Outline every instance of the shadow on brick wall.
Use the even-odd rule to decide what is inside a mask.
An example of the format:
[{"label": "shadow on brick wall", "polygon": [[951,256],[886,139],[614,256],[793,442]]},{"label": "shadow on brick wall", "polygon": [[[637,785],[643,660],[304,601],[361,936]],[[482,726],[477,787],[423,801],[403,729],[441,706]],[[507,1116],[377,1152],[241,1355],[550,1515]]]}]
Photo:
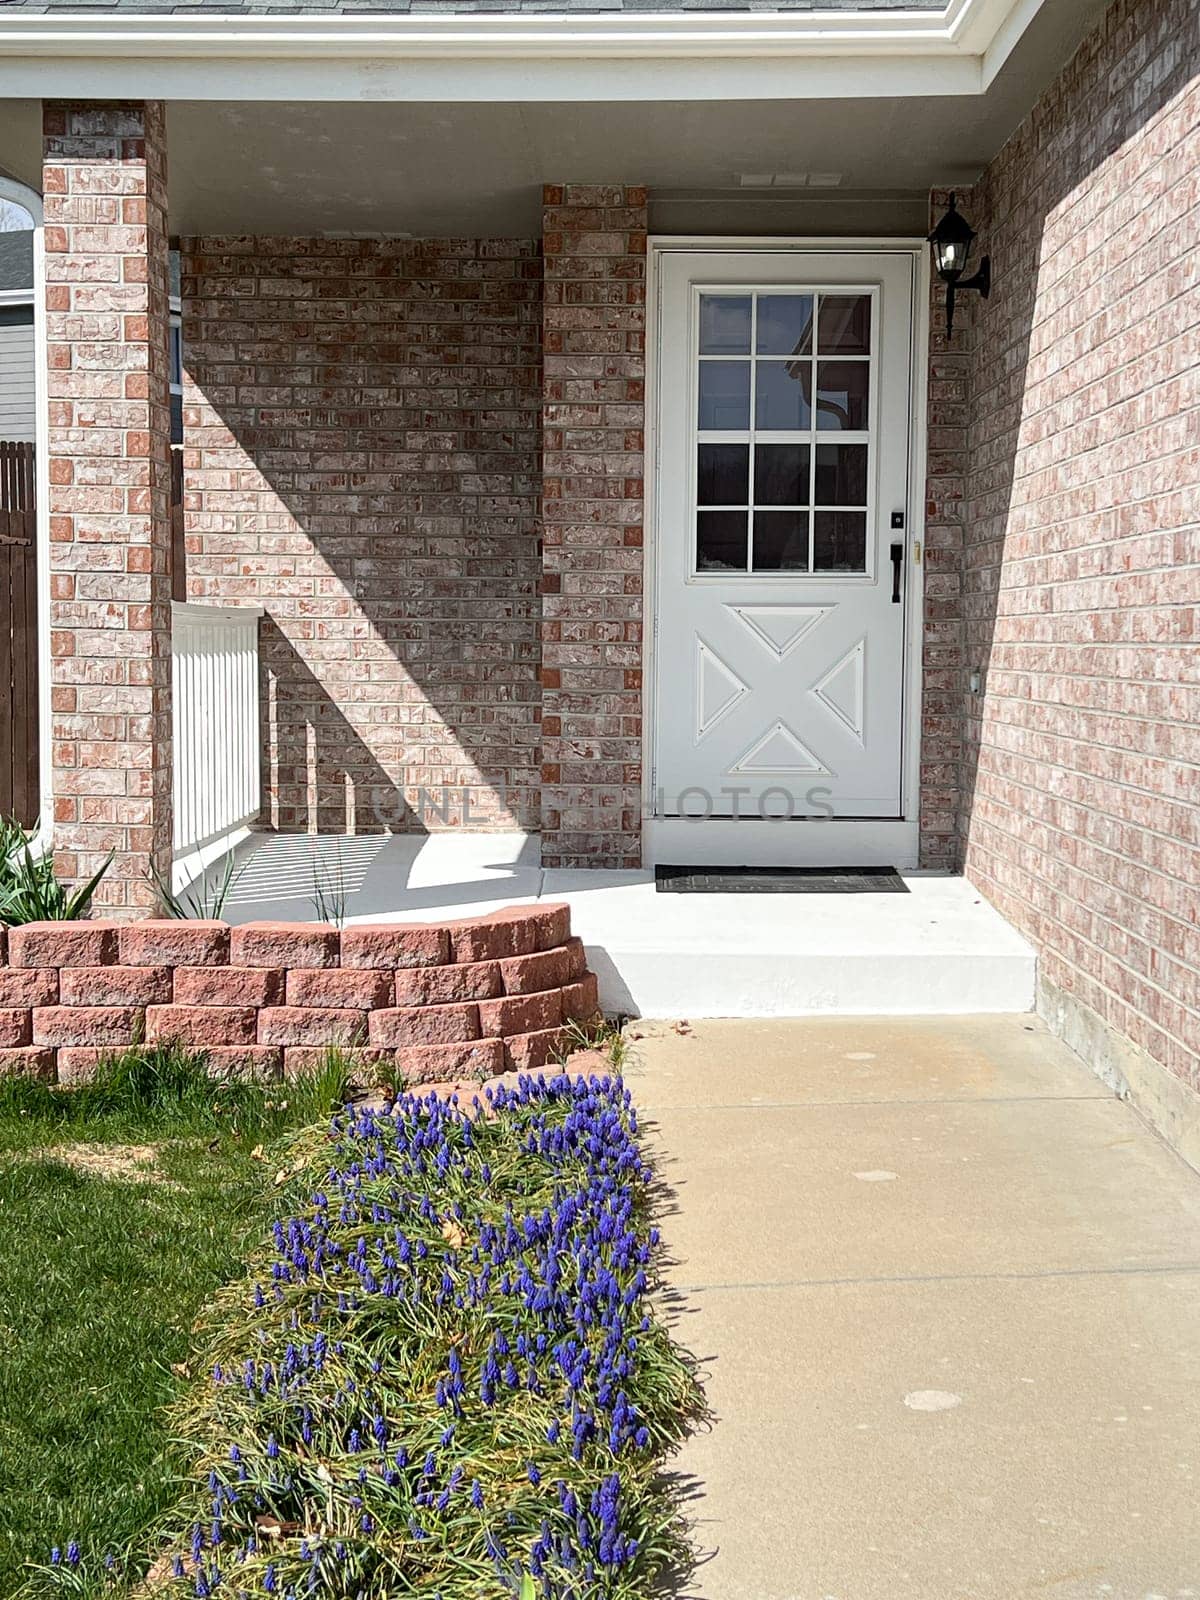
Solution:
[{"label": "shadow on brick wall", "polygon": [[[1096,650],[1138,638],[1119,624],[1121,575],[1157,567],[1161,554],[1136,549],[1133,538],[1173,530],[1133,482],[1148,453],[1168,454],[1169,442],[1146,436],[1148,420],[1167,432],[1183,415],[1136,414],[1145,391],[1172,378],[1161,354],[1186,325],[1170,311],[1172,258],[1182,264],[1191,199],[1169,193],[1171,133],[1158,119],[1194,75],[1200,41],[1200,15],[1189,0],[1118,0],[971,191],[977,253],[990,252],[993,288],[988,302],[970,300],[964,333],[970,342],[969,417],[961,562],[964,714],[959,817],[961,854],[976,850],[972,821],[983,814],[1002,883],[1016,885],[1016,863],[1034,901],[1062,864],[1071,806],[1093,806],[1092,777],[1062,751],[1062,711],[1075,718],[1067,737],[1092,739],[1083,726],[1091,713],[1120,713],[1137,705],[1119,667],[1098,661]],[[1099,742],[1119,749],[1123,736],[1109,727]],[[1131,578],[1131,608],[1148,607]],[[981,692],[969,689],[972,669],[981,674]],[[1158,671],[1143,653],[1136,671]]]},{"label": "shadow on brick wall", "polygon": [[260,680],[267,736],[263,752],[264,819],[274,830],[287,833],[341,834],[424,831],[418,810],[409,805],[392,777],[269,613],[260,628]]},{"label": "shadow on brick wall", "polygon": [[264,788],[266,813],[281,831],[411,831],[452,826],[537,828],[540,779],[540,547],[541,265],[536,241],[374,241],[209,238],[183,241],[186,501],[189,599],[263,605]]}]

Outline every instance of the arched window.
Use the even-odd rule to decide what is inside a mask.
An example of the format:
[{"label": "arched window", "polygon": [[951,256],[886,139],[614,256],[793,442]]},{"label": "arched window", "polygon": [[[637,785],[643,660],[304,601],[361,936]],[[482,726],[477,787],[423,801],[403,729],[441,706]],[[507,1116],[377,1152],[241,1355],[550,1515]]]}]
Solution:
[{"label": "arched window", "polygon": [[[22,199],[0,195],[0,232],[16,232],[33,229],[35,225],[33,214]],[[24,191],[24,185],[14,185],[14,190]]]},{"label": "arched window", "polygon": [[0,179],[0,440],[35,443],[37,411],[35,329],[35,253],[36,226],[32,196],[20,185]]}]

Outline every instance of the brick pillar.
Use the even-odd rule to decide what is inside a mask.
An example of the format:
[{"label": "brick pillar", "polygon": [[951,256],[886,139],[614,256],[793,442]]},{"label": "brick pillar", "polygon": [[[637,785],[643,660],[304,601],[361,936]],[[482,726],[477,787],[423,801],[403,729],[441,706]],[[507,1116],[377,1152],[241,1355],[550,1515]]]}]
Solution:
[{"label": "brick pillar", "polygon": [[542,855],[547,866],[627,867],[640,865],[642,793],[643,463],[647,209],[645,188],[602,185],[550,185],[544,190],[543,686]]},{"label": "brick pillar", "polygon": [[[964,801],[961,789],[967,706],[966,622],[963,590],[970,374],[974,296],[965,294],[956,301],[954,339],[948,342],[945,331],[945,287],[934,271],[931,284],[928,413],[920,785],[920,864],[924,867],[958,869],[961,865],[960,814]],[[940,219],[949,201],[949,191],[931,191],[931,227]],[[957,191],[964,213],[973,215],[970,192]]]},{"label": "brick pillar", "polygon": [[169,304],[164,111],[161,103],[46,103],[44,109],[44,187],[49,398],[53,780],[56,858],[64,876],[89,877],[112,849],[116,858],[96,898],[109,914],[133,914],[154,904],[147,868],[168,874],[171,866],[171,794],[169,428]]}]

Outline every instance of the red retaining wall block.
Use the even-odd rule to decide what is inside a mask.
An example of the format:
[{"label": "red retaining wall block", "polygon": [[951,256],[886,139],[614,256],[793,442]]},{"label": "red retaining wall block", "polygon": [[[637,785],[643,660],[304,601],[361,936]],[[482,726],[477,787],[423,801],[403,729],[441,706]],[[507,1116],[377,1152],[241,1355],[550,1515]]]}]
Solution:
[{"label": "red retaining wall block", "polygon": [[227,925],[218,921],[166,919],[148,920],[123,926],[120,931],[120,961],[129,966],[218,966],[228,963],[230,931]]},{"label": "red retaining wall block", "polygon": [[9,930],[8,959],[10,967],[39,967],[96,966],[112,964],[118,960],[118,927],[114,924],[79,922],[33,922]]},{"label": "red retaining wall block", "polygon": [[383,1009],[374,1011],[369,1016],[370,1044],[380,1046],[394,1046],[457,1043],[478,1038],[480,1034],[479,1007],[473,1003],[454,1003],[421,1007]]},{"label": "red retaining wall block", "polygon": [[345,969],[318,969],[292,968],[286,975],[286,1004],[290,1007],[350,1008],[364,1011],[392,1004],[393,980],[388,972],[373,968]]},{"label": "red retaining wall block", "polygon": [[27,1046],[31,1043],[31,1012],[28,1008],[14,1007],[0,1008],[0,1048],[13,1048]]},{"label": "red retaining wall block", "polygon": [[231,929],[230,960],[234,966],[287,968],[292,966],[308,968],[336,967],[339,963],[339,935],[335,928],[322,924],[297,924],[278,922],[256,922],[238,926]]},{"label": "red retaining wall block", "polygon": [[557,1028],[548,1028],[509,1036],[503,1041],[507,1067],[515,1070],[536,1071],[554,1061],[562,1041],[561,1031]]},{"label": "red retaining wall block", "polygon": [[588,1022],[593,1020],[599,1012],[598,980],[594,974],[587,973],[581,980],[562,986],[562,1009],[564,1021]]},{"label": "red retaining wall block", "polygon": [[471,963],[533,953],[537,950],[537,931],[530,923],[493,917],[485,920],[474,920],[449,924],[450,956],[456,962]]},{"label": "red retaining wall block", "polygon": [[195,1048],[213,1046],[256,1044],[259,1012],[252,1006],[204,1006],[171,1004],[149,1007],[146,1014],[146,1038],[149,1043],[172,1042]]},{"label": "red retaining wall block", "polygon": [[560,988],[542,992],[508,997],[499,1000],[479,1002],[480,1025],[483,1035],[498,1037],[557,1027],[562,1021],[562,999]]},{"label": "red retaining wall block", "polygon": [[66,1047],[57,1049],[56,1077],[59,1085],[68,1086],[93,1081],[100,1063],[109,1052],[103,1048],[91,1047]]},{"label": "red retaining wall block", "polygon": [[170,966],[113,966],[109,967],[65,967],[59,973],[59,1000],[63,1006],[140,1006],[169,1003],[173,993],[173,974]]},{"label": "red retaining wall block", "polygon": [[505,1060],[504,1042],[498,1039],[485,1039],[454,1044],[434,1044],[402,1047],[395,1051],[396,1066],[407,1082],[414,1085],[441,1081],[448,1077],[467,1075],[480,1079],[495,1075],[504,1070]]},{"label": "red retaining wall block", "polygon": [[400,1007],[439,1004],[455,1001],[493,998],[503,993],[500,965],[494,960],[397,971],[394,980],[395,1006]]},{"label": "red retaining wall block", "polygon": [[58,1003],[59,993],[59,971],[55,968],[30,967],[26,968],[0,968],[0,1006],[51,1006]]},{"label": "red retaining wall block", "polygon": [[53,1081],[56,1069],[55,1050],[33,1046],[0,1049],[0,1077],[11,1076],[21,1076]]},{"label": "red retaining wall block", "polygon": [[171,1042],[206,1051],[212,1072],[270,1077],[314,1069],[331,1044],[346,1050],[353,1066],[376,1075],[389,1066],[412,1083],[494,1075],[509,1066],[542,1066],[556,1057],[565,1021],[595,1016],[598,992],[580,941],[570,936],[568,907],[531,905],[443,925],[364,925],[340,931],[324,924],[252,923],[230,929],[224,923],[151,920],[135,924],[41,924],[13,930],[7,942],[11,966],[0,965],[0,1072],[56,1073],[62,1083],[90,1078],[103,1054],[126,1047],[143,1036],[148,1044]]},{"label": "red retaining wall block", "polygon": [[543,951],[563,945],[570,939],[570,909],[567,903],[548,903],[526,908],[517,907],[507,908],[497,914],[498,920],[519,920],[533,926],[537,950]]},{"label": "red retaining wall block", "polygon": [[[367,1045],[339,1046],[339,1053],[350,1068],[362,1074],[366,1081],[374,1082],[381,1068],[394,1063],[396,1051],[385,1049],[373,1049]],[[320,1069],[327,1056],[329,1045],[319,1046],[289,1046],[282,1049],[284,1075],[289,1078]]]},{"label": "red retaining wall block", "polygon": [[572,982],[583,977],[587,972],[587,963],[586,954],[582,939],[575,936],[566,941],[563,947],[566,963],[565,982]]},{"label": "red retaining wall block", "polygon": [[448,960],[447,929],[433,925],[401,926],[379,925],[344,928],[341,935],[341,964],[345,967],[374,968],[391,970],[439,966]]},{"label": "red retaining wall block", "polygon": [[34,1009],[31,1014],[33,1043],[46,1046],[126,1047],[140,1034],[144,1013],[137,1007],[78,1007],[56,1006]]},{"label": "red retaining wall block", "polygon": [[181,966],[174,971],[174,1000],[177,1004],[262,1007],[284,1003],[285,975],[283,969],[266,967],[197,967]]},{"label": "red retaining wall block", "polygon": [[504,959],[499,963],[505,994],[512,995],[531,993],[561,986],[567,979],[567,951],[559,948],[538,953]]},{"label": "red retaining wall block", "polygon": [[280,1048],[252,1044],[246,1045],[211,1046],[205,1048],[209,1072],[215,1076],[249,1077],[259,1080],[275,1079],[282,1077],[284,1052]]},{"label": "red retaining wall block", "polygon": [[367,1014],[364,1010],[336,1007],[305,1007],[285,1005],[281,1007],[264,1008],[258,1014],[258,1040],[261,1044],[284,1046],[324,1046],[356,1043],[360,1041],[365,1030]]}]

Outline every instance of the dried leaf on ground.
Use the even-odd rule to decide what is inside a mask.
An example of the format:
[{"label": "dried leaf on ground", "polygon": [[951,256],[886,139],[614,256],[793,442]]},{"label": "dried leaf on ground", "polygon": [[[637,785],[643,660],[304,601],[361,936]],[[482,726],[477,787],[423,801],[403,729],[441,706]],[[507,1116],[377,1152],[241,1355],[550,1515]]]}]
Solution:
[{"label": "dried leaf on ground", "polygon": [[157,1558],[147,1571],[144,1578],[132,1591],[133,1596],[149,1595],[161,1588],[173,1577],[173,1558],[169,1552]]},{"label": "dried leaf on ground", "polygon": [[255,1526],[261,1536],[270,1539],[281,1539],[301,1531],[301,1524],[297,1521],[282,1520],[269,1515],[263,1515],[255,1518]]},{"label": "dried leaf on ground", "polygon": [[461,1250],[466,1243],[466,1234],[461,1225],[454,1219],[448,1217],[441,1222],[441,1232],[444,1239],[456,1250]]}]

